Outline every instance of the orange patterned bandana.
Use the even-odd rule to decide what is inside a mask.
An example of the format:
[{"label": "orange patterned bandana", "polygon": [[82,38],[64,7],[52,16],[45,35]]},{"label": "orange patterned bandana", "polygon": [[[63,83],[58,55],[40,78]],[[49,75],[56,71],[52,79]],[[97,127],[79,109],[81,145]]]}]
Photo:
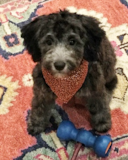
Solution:
[{"label": "orange patterned bandana", "polygon": [[64,103],[68,103],[68,102],[82,86],[82,85],[84,82],[87,75],[88,69],[88,62],[84,60],[83,60],[81,65],[80,66],[80,67],[73,71],[71,73],[69,76],[61,78],[57,78],[52,75],[49,71],[44,68],[42,68],[42,72],[45,80],[48,85],[51,89],[56,95],[57,97],[56,101],[61,107]]}]

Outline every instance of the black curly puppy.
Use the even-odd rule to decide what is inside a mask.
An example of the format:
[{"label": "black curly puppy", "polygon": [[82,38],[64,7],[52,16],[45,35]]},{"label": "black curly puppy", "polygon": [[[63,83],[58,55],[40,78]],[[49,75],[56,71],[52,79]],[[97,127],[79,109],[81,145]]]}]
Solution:
[{"label": "black curly puppy", "polygon": [[70,13],[67,11],[60,11],[60,12],[47,15],[40,16],[30,23],[22,28],[22,36],[24,39],[24,43],[30,54],[32,55],[33,61],[37,63],[33,71],[34,86],[33,88],[34,92],[34,96],[32,102],[32,109],[28,121],[28,132],[33,135],[37,134],[41,132],[47,127],[51,113],[51,108],[55,106],[55,102],[56,96],[45,82],[42,73],[41,68],[44,67],[51,72],[54,76],[59,77],[63,76],[63,77],[80,65],[83,59],[87,60],[89,63],[89,67],[87,76],[83,85],[76,94],[75,96],[82,97],[86,97],[86,105],[91,115],[91,124],[93,128],[99,132],[104,132],[108,131],[111,127],[111,118],[109,104],[112,96],[112,92],[116,85],[117,79],[114,68],[115,66],[116,60],[113,48],[107,38],[105,33],[103,29],[99,26],[100,24],[95,18],[87,16],[78,15],[75,13]]}]

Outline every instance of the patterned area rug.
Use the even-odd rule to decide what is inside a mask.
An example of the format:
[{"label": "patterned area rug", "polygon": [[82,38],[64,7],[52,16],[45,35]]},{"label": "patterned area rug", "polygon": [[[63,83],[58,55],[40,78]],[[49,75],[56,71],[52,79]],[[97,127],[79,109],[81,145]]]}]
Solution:
[{"label": "patterned area rug", "polygon": [[1,4],[8,3],[6,2],[14,1],[12,0],[1,0],[0,3]]},{"label": "patterned area rug", "polygon": [[[127,0],[110,0],[92,0],[90,1],[78,0],[15,0],[6,4],[0,5],[0,160],[67,160],[71,158],[76,147],[76,143],[71,141],[67,142],[61,141],[57,138],[55,128],[64,119],[68,119],[67,114],[57,105],[56,110],[52,110],[53,114],[50,120],[52,123],[51,127],[47,128],[46,132],[43,133],[34,137],[27,134],[26,125],[27,114],[29,113],[32,95],[32,91],[33,81],[31,75],[32,70],[35,64],[32,61],[30,56],[25,52],[27,52],[22,44],[23,40],[20,36],[20,28],[38,16],[44,14],[52,13],[61,9],[68,8],[69,11],[79,13],[77,14],[90,15],[96,17],[100,20],[104,29],[107,33],[107,35],[112,44],[115,49],[115,53],[117,57],[116,71],[118,79],[118,85],[114,93],[112,101],[110,105],[112,117],[113,125],[110,133],[113,140],[113,145],[109,156],[103,160],[128,160],[128,64],[128,15]],[[80,150],[76,159],[79,160],[97,160],[99,159],[92,150],[83,146]]]}]

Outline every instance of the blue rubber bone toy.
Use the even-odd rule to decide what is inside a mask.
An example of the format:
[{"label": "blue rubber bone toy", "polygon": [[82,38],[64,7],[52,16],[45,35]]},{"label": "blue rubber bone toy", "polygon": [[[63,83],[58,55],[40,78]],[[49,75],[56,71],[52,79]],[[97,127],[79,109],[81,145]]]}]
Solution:
[{"label": "blue rubber bone toy", "polygon": [[112,141],[110,136],[108,135],[94,135],[90,132],[85,130],[86,129],[76,129],[74,125],[71,121],[65,121],[67,120],[63,121],[62,121],[57,130],[57,134],[58,138],[61,138],[59,139],[67,141],[72,140],[74,140],[83,144],[87,147],[89,147],[93,148],[98,157],[107,157],[110,151],[112,145]]}]

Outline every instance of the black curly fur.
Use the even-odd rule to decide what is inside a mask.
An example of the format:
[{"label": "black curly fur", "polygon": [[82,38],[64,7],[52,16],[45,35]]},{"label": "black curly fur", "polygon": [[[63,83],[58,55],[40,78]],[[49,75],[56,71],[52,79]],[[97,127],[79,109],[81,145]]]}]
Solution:
[{"label": "black curly fur", "polygon": [[59,12],[48,15],[44,15],[37,18],[32,22],[22,28],[22,36],[24,39],[24,43],[29,52],[32,56],[33,60],[37,63],[33,71],[34,86],[33,88],[34,92],[34,96],[32,102],[32,108],[30,116],[28,122],[28,132],[33,135],[37,134],[43,131],[49,123],[49,119],[51,115],[51,108],[54,107],[56,97],[44,80],[41,69],[43,61],[42,60],[47,50],[48,50],[46,45],[40,45],[40,41],[47,33],[52,32],[58,41],[63,41],[63,37],[66,37],[71,31],[79,36],[78,45],[74,46],[73,51],[78,54],[75,58],[79,59],[81,56],[89,62],[89,67],[88,74],[84,83],[75,96],[80,97],[85,97],[87,107],[90,112],[91,116],[91,124],[93,128],[99,132],[104,132],[108,131],[111,127],[111,118],[109,104],[111,100],[113,90],[116,86],[117,82],[117,78],[114,69],[116,61],[115,55],[112,47],[106,36],[105,31],[98,25],[100,24],[95,18],[86,16],[78,15],[75,13],[70,13],[67,11],[61,11]]}]

